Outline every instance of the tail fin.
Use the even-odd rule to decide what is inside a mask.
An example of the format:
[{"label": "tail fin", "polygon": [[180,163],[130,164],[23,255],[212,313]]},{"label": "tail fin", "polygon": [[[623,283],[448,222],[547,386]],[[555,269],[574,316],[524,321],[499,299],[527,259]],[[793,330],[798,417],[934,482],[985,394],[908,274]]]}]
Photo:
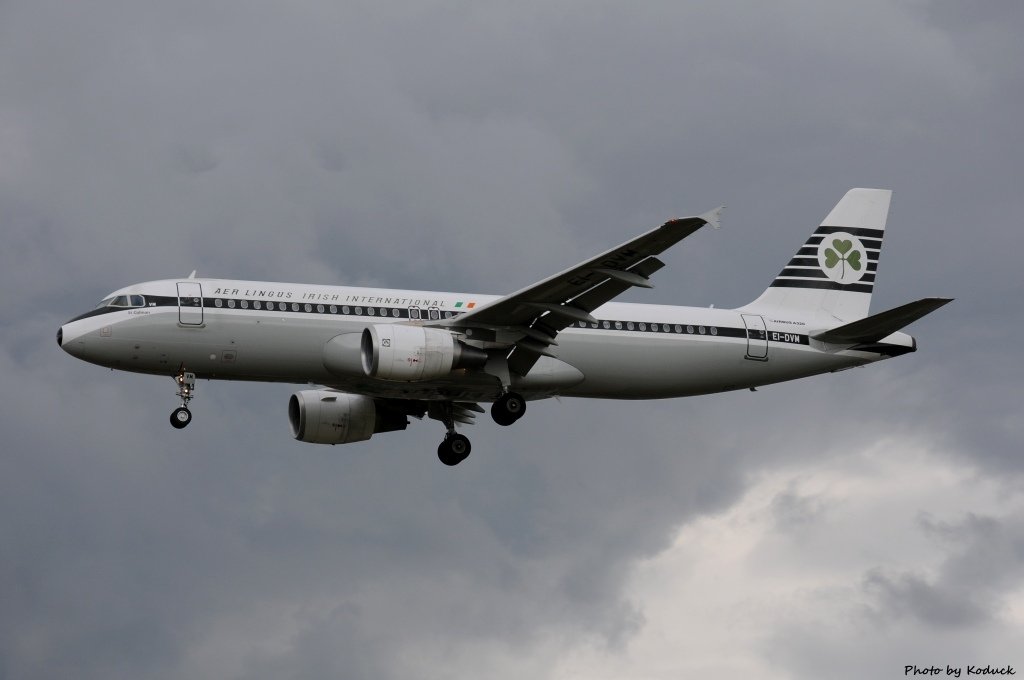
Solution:
[{"label": "tail fin", "polygon": [[855,188],[847,192],[763,294],[744,309],[778,309],[804,312],[808,315],[850,321],[865,318],[868,314],[891,196],[891,190]]}]

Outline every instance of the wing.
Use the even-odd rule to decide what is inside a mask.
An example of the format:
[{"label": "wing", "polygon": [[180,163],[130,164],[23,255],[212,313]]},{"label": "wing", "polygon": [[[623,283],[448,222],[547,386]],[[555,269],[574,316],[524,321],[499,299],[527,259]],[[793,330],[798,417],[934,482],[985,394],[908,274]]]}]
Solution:
[{"label": "wing", "polygon": [[499,343],[505,341],[513,348],[507,358],[510,372],[524,376],[541,356],[555,356],[551,348],[557,345],[555,338],[560,331],[575,322],[596,322],[591,312],[634,286],[650,288],[649,277],[665,265],[656,256],[707,224],[717,228],[723,206],[701,216],[676,219],[564,271],[441,324],[450,328],[484,330],[485,334],[476,333],[473,337],[488,337]]}]

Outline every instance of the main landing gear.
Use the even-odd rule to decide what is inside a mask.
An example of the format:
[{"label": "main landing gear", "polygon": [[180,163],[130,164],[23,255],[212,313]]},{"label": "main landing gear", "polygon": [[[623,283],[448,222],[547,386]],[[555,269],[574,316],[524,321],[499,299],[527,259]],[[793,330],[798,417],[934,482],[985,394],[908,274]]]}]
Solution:
[{"label": "main landing gear", "polygon": [[471,451],[471,444],[468,438],[464,435],[458,433],[453,430],[446,434],[445,439],[438,445],[438,457],[441,462],[448,466],[454,466],[460,463],[468,457]]},{"label": "main landing gear", "polygon": [[444,424],[447,430],[444,440],[439,445],[437,450],[439,461],[448,466],[454,466],[460,463],[468,457],[471,451],[471,445],[469,439],[464,435],[457,433],[455,429],[455,410],[452,402],[444,402],[440,407],[441,412],[433,417],[439,418]]},{"label": "main landing gear", "polygon": [[514,423],[518,420],[525,414],[526,406],[526,401],[522,396],[514,392],[506,392],[493,403],[491,410],[491,414],[494,421],[500,425],[504,426],[508,426]]},{"label": "main landing gear", "polygon": [[188,403],[194,397],[195,381],[195,374],[181,369],[175,377],[175,380],[178,387],[177,395],[182,399],[182,405],[173,411],[170,417],[170,424],[177,429],[181,429],[187,426],[192,420],[192,415],[188,407]]},{"label": "main landing gear", "polygon": [[[455,411],[457,406],[450,402],[436,403],[432,406],[431,417],[442,421],[448,431],[437,449],[439,461],[448,466],[455,466],[465,460],[471,452],[471,444],[468,438],[455,430],[455,422],[472,423],[472,417],[467,418],[465,413]],[[525,414],[526,402],[522,396],[513,392],[506,392],[494,402],[491,410],[492,418],[500,425],[507,426],[517,421]],[[473,405],[472,410],[483,412],[480,408]],[[466,405],[459,405],[464,411]]]}]

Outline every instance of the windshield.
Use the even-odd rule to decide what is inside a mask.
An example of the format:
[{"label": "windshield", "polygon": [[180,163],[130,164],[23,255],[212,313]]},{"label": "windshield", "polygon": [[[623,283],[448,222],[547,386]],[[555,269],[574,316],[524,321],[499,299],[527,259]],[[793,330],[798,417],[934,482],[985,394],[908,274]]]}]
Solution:
[{"label": "windshield", "polygon": [[107,307],[118,308],[124,308],[145,307],[145,297],[141,295],[121,295],[104,299],[97,305],[96,309]]}]

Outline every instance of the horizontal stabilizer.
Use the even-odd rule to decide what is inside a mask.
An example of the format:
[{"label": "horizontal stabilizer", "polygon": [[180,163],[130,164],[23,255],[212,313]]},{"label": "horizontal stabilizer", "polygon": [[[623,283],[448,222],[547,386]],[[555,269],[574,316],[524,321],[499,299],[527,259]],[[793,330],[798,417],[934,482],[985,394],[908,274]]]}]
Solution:
[{"label": "horizontal stabilizer", "polygon": [[810,335],[816,340],[834,344],[853,344],[877,342],[952,301],[952,298],[925,298],[831,329]]}]

